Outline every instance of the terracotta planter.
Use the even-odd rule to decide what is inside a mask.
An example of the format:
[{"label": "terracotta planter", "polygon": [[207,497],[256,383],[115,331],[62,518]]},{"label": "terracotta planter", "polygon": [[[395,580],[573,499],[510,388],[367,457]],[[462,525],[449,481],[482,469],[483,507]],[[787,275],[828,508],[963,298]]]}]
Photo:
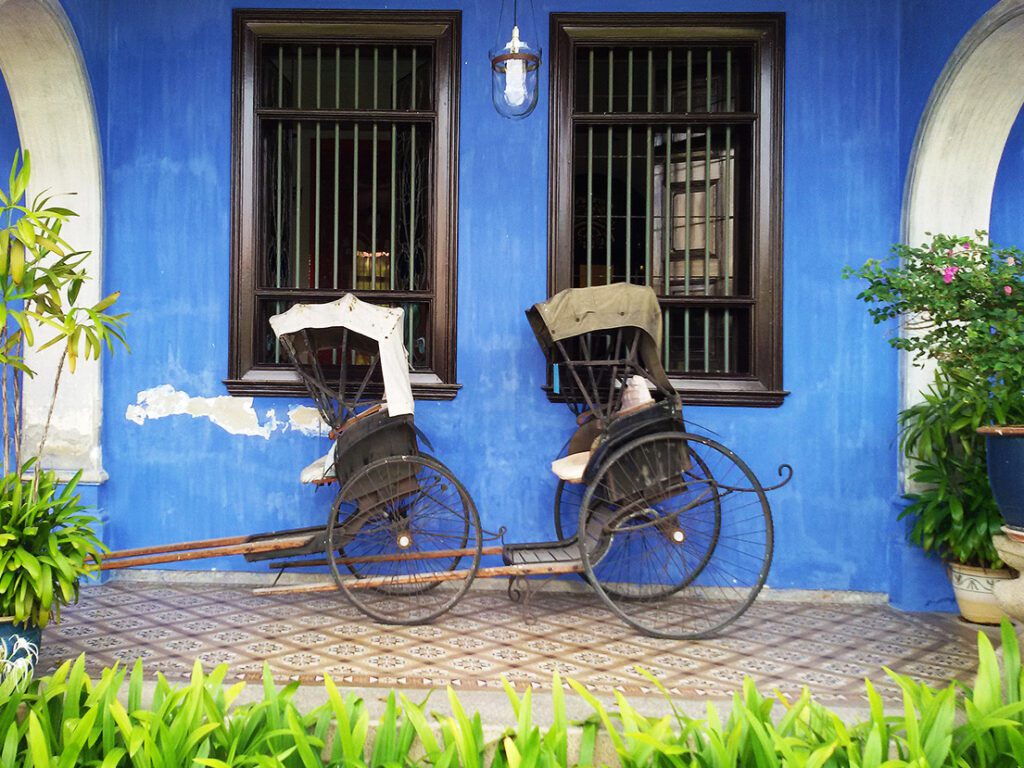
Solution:
[{"label": "terracotta planter", "polygon": [[978,433],[985,436],[988,476],[993,496],[1008,528],[1014,531],[1024,532],[1024,426],[992,426],[979,428]]},{"label": "terracotta planter", "polygon": [[1007,569],[985,569],[951,562],[948,566],[948,573],[953,586],[955,598],[962,617],[969,622],[979,624],[999,624],[1005,614],[993,594],[995,582],[1012,579],[1015,575]]}]

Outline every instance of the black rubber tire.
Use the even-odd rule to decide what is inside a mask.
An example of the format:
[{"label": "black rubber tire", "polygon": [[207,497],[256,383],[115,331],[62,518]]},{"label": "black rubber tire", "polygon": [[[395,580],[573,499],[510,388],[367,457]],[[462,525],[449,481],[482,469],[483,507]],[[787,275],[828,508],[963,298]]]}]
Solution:
[{"label": "black rubber tire", "polygon": [[[743,614],[763,587],[770,567],[774,545],[771,513],[764,490],[750,469],[735,453],[705,436],[676,432],[664,432],[641,437],[622,446],[602,464],[587,487],[579,510],[580,552],[586,578],[611,610],[629,625],[650,636],[674,639],[698,639],[712,637]],[[679,458],[684,449],[691,460],[688,470]]]}]

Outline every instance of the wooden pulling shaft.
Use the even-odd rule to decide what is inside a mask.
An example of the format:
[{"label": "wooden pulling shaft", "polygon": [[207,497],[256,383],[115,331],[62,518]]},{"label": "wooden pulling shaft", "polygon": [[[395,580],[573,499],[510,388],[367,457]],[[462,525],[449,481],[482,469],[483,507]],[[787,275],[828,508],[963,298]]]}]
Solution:
[{"label": "wooden pulling shaft", "polygon": [[[374,555],[337,558],[335,562],[340,565],[363,563],[392,562],[399,561],[437,559],[452,557],[472,556],[478,551],[474,548],[440,550],[421,552],[409,551],[392,555]],[[325,566],[329,564],[328,559],[322,559],[272,562],[268,567],[272,570],[283,568]],[[480,548],[480,555],[493,555],[502,554],[503,546],[493,546]]]},{"label": "wooden pulling shaft", "polygon": [[[393,576],[375,576],[360,578],[353,577],[344,579],[344,588],[349,589],[362,589],[410,584],[431,583],[462,580],[468,577],[471,572],[467,569],[430,573],[422,573]],[[581,572],[582,564],[578,562],[539,564],[525,564],[484,568],[478,570],[476,576],[481,578],[506,577],[532,575],[551,575]],[[258,588],[253,590],[254,594],[266,595],[329,592],[339,589],[338,583],[332,581]]]},{"label": "wooden pulling shaft", "polygon": [[[175,551],[169,551],[169,548],[152,548],[165,550],[153,554],[137,556],[126,556],[127,550],[117,553],[116,557],[102,559],[99,570],[110,570],[156,564],[209,558],[228,555],[270,552],[304,545],[310,540],[308,535],[256,541],[246,541],[247,537],[217,540],[209,540],[205,542],[192,542],[196,547],[187,545]],[[232,543],[210,545],[217,541],[227,541]]]},{"label": "wooden pulling shaft", "polygon": [[144,547],[114,551],[104,556],[102,561],[125,559],[139,556],[191,550],[233,545],[243,543],[249,540],[251,536],[234,536],[169,544]]}]

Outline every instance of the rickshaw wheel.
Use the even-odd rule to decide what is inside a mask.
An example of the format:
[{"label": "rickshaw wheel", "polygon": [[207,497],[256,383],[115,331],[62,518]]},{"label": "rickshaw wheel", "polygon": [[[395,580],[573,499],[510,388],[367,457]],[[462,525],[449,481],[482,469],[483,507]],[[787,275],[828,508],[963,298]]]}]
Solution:
[{"label": "rickshaw wheel", "polygon": [[584,485],[577,483],[570,483],[560,479],[555,492],[553,513],[555,532],[559,541],[564,541],[575,535],[579,518],[579,510],[584,490]]},{"label": "rickshaw wheel", "polygon": [[697,639],[710,637],[740,617],[757,596],[767,577],[773,553],[773,528],[770,509],[763,488],[743,461],[730,450],[704,436],[675,432],[664,432],[641,437],[622,446],[602,464],[583,495],[578,526],[587,534],[581,537],[580,550],[585,576],[610,609],[631,626],[650,636],[674,639]]},{"label": "rickshaw wheel", "polygon": [[384,624],[420,624],[429,622],[452,608],[469,588],[480,565],[482,537],[477,511],[467,491],[449,469],[432,457],[422,454],[414,456],[396,456],[375,460],[354,474],[337,494],[328,524],[327,555],[334,579],[349,600],[366,615]]}]

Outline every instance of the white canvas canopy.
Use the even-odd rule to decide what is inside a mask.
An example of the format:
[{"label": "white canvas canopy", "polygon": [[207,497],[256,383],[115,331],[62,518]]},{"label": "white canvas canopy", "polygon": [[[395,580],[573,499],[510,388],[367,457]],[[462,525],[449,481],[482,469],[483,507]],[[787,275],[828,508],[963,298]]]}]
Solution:
[{"label": "white canvas canopy", "polygon": [[333,302],[321,304],[297,304],[285,312],[270,318],[270,324],[278,338],[308,330],[320,339],[323,331],[333,329],[347,329],[377,342],[388,412],[392,416],[413,413],[414,407],[406,352],[403,342],[404,311],[400,308],[383,307],[364,302],[350,293]]}]

